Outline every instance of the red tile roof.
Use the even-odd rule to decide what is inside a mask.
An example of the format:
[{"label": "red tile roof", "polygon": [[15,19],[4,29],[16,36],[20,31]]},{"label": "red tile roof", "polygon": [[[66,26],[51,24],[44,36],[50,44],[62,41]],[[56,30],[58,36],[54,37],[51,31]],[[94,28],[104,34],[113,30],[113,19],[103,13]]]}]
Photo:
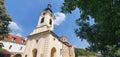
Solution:
[{"label": "red tile roof", "polygon": [[[4,40],[9,41],[16,42],[17,43],[21,43],[25,44],[26,43],[25,39],[19,36],[14,35],[10,34],[9,34],[7,38],[4,38]],[[16,39],[13,41],[14,37]],[[24,42],[23,43],[23,41],[24,41]]]},{"label": "red tile roof", "polygon": [[58,39],[64,44],[70,47],[73,46],[67,42],[67,38],[64,36],[63,36]]}]

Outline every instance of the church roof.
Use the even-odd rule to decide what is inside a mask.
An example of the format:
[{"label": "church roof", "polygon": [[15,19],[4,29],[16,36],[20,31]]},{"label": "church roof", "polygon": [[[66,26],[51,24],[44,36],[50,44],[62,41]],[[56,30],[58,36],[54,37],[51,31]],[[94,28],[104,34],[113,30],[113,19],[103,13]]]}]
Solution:
[{"label": "church roof", "polygon": [[64,44],[70,47],[73,46],[67,42],[63,42]]},{"label": "church roof", "polygon": [[51,9],[51,4],[48,4],[48,6],[45,10],[45,11],[49,10],[52,14],[53,12]]},{"label": "church roof", "polygon": [[[68,43],[65,36],[63,36],[59,38],[59,42],[60,40],[61,42],[69,47],[73,46],[72,45]],[[61,39],[64,38],[66,39]]]},{"label": "church roof", "polygon": [[52,14],[53,12],[50,8],[46,8],[45,11],[49,10]]}]

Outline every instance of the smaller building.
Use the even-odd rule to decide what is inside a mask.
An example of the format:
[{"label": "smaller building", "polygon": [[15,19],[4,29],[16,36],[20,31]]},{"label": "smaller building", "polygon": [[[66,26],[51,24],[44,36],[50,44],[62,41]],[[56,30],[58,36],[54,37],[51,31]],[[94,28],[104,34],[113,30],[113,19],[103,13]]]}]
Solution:
[{"label": "smaller building", "polygon": [[25,48],[26,41],[27,40],[23,38],[15,35],[9,34],[9,35],[7,38],[3,38],[5,39],[0,41],[3,45],[2,49],[7,50],[9,52],[10,56],[11,57],[17,56],[22,57],[22,54]]}]

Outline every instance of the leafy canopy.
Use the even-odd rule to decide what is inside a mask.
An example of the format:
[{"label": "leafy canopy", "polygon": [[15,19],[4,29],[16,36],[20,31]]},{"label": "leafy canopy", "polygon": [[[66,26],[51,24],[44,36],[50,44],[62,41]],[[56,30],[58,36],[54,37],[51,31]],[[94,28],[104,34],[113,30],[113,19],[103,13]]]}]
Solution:
[{"label": "leafy canopy", "polygon": [[93,52],[83,49],[79,48],[75,48],[75,57],[82,56],[96,56],[97,53]]},{"label": "leafy canopy", "polygon": [[[115,53],[116,51],[114,50],[117,50],[118,50],[120,45],[118,44],[120,41],[120,0],[65,0],[64,5],[62,7],[62,12],[69,13],[73,13],[71,12],[77,8],[80,10],[80,19],[79,17],[76,21],[76,23],[79,27],[80,28],[76,28],[75,32],[78,37],[82,39],[84,39],[88,41],[90,45],[89,49],[98,52],[96,51],[101,51],[101,53],[107,54],[112,50],[108,50],[111,48],[109,47],[113,47],[113,49],[111,49],[115,51],[112,51],[113,52]],[[89,23],[92,17],[92,20],[93,18],[95,23],[93,25],[89,25],[91,24]],[[112,57],[114,57],[113,55]]]}]

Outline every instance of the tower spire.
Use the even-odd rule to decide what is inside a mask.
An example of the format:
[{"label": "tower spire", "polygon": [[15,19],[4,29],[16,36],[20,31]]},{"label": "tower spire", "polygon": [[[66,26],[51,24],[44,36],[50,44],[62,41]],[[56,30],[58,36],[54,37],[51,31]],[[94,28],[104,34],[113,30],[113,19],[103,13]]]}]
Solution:
[{"label": "tower spire", "polygon": [[51,8],[51,0],[49,0],[48,7],[49,8]]},{"label": "tower spire", "polygon": [[36,27],[33,31],[33,32],[30,33],[30,35],[32,35],[46,31],[54,31],[54,21],[55,17],[51,9],[51,4],[48,4],[47,8],[45,9],[44,10],[40,15],[38,23]]},{"label": "tower spire", "polygon": [[51,4],[49,3],[47,7],[50,8],[51,8]]}]

